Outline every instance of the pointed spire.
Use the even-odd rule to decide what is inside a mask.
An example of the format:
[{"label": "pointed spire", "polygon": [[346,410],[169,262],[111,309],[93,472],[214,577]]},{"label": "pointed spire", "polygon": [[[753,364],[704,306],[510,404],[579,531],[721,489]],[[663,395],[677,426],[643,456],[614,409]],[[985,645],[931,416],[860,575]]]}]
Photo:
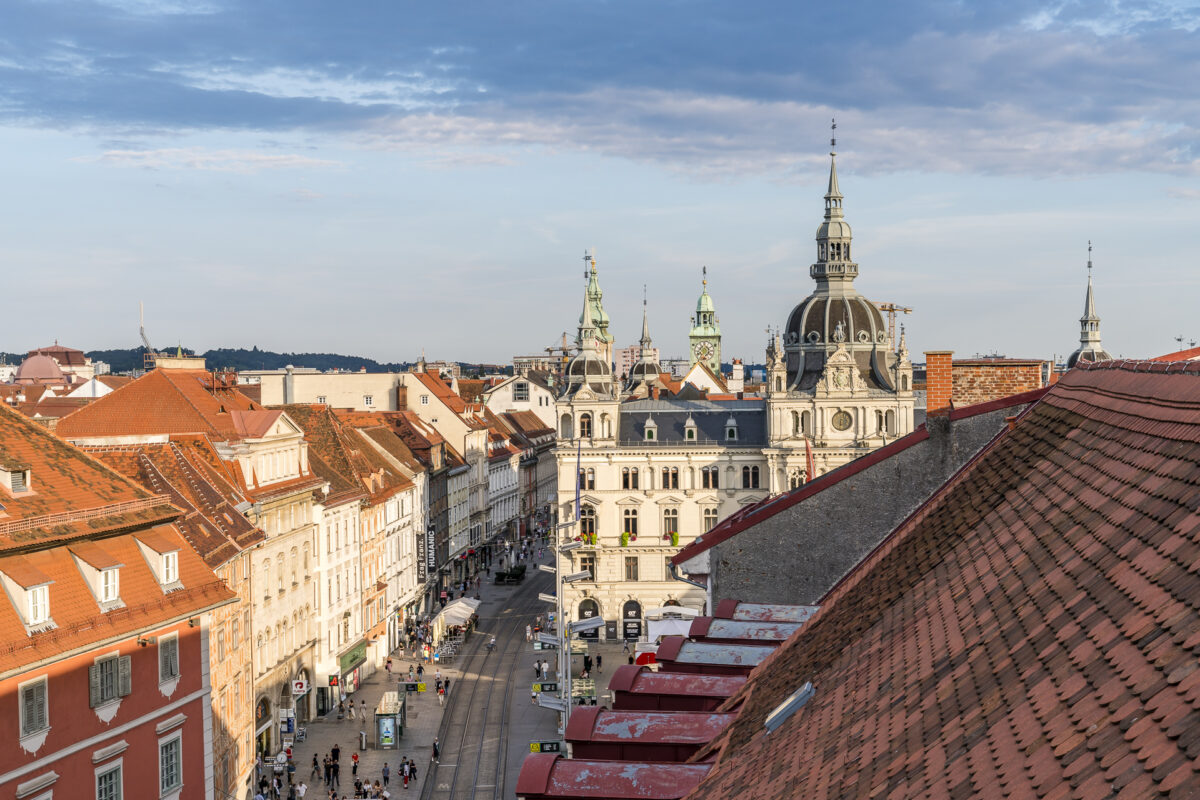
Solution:
[{"label": "pointed spire", "polygon": [[826,220],[842,216],[842,203],[843,197],[840,191],[836,167],[836,119],[831,122],[831,149],[830,153],[831,163],[827,192],[825,196],[826,204]]},{"label": "pointed spire", "polygon": [[583,309],[580,320],[578,338],[581,349],[585,351],[594,351],[595,345],[596,326],[593,317],[589,293],[585,290]]},{"label": "pointed spire", "polygon": [[1092,258],[1092,243],[1089,239],[1088,246],[1088,259],[1087,263],[1088,277],[1087,292],[1086,290],[1084,315],[1081,321],[1100,321],[1095,310],[1092,277],[1092,271],[1093,267]]},{"label": "pointed spire", "polygon": [[643,358],[645,354],[645,350],[651,346],[651,341],[648,329],[647,301],[646,296],[646,287],[644,284],[643,289],[643,320],[642,333],[640,342]]}]

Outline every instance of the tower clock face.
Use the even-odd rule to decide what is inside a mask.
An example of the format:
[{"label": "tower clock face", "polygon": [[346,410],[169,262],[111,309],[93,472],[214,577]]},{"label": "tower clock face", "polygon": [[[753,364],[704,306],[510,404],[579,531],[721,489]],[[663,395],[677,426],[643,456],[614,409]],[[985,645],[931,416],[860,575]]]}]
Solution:
[{"label": "tower clock face", "polygon": [[700,342],[695,345],[694,350],[697,356],[698,360],[708,360],[714,354],[714,348],[712,343],[706,341],[704,342]]},{"label": "tower clock face", "polygon": [[834,428],[839,431],[845,431],[852,425],[852,418],[850,414],[843,410],[841,410],[834,414],[831,421]]}]

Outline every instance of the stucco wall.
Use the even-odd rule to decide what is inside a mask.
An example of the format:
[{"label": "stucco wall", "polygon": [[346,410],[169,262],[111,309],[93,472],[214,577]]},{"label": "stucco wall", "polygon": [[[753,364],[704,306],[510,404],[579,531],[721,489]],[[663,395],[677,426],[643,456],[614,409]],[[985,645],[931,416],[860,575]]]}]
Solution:
[{"label": "stucco wall", "polygon": [[947,417],[933,417],[926,421],[931,437],[830,487],[711,548],[712,604],[728,598],[764,603],[814,604],[882,539],[1004,426],[1006,417],[1019,413],[1022,407],[1012,407],[949,423]]}]

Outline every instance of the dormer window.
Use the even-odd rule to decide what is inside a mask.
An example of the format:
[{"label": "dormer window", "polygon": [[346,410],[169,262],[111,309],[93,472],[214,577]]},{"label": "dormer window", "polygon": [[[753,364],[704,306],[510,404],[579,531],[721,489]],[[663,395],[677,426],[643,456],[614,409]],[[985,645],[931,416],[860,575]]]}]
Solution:
[{"label": "dormer window", "polygon": [[27,625],[31,627],[41,625],[49,621],[50,617],[49,602],[49,585],[43,585],[27,589]]},{"label": "dormer window", "polygon": [[101,570],[100,575],[100,601],[103,603],[109,603],[114,602],[119,599],[119,570],[115,568]]},{"label": "dormer window", "polygon": [[178,552],[170,552],[162,554],[162,566],[163,584],[170,584],[179,581],[178,570]]},{"label": "dormer window", "polygon": [[653,419],[648,419],[645,424],[644,435],[646,441],[653,441],[657,439],[657,426]]},{"label": "dormer window", "polygon": [[16,495],[30,491],[30,471],[23,466],[0,466],[0,486],[11,494]]}]

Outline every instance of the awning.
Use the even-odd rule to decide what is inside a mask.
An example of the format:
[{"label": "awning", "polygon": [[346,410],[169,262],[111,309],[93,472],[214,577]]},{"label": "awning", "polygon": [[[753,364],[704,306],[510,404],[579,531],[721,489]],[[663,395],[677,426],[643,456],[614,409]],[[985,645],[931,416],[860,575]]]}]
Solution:
[{"label": "awning", "polygon": [[472,598],[462,597],[448,604],[438,613],[434,620],[435,625],[439,623],[443,625],[464,625],[476,611],[481,602]]}]

